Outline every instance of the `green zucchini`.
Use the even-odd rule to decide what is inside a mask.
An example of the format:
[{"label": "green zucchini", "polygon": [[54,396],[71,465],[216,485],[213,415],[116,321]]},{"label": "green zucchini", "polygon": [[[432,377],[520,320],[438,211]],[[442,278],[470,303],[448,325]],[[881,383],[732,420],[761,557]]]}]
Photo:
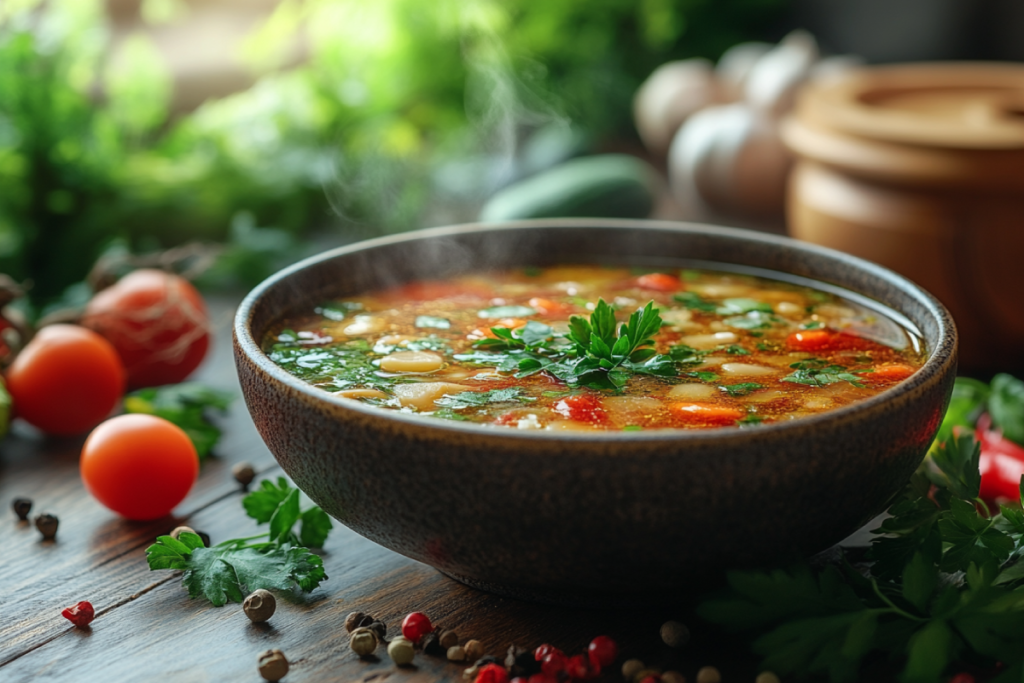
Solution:
[{"label": "green zucchini", "polygon": [[622,154],[608,154],[576,158],[508,186],[494,194],[481,210],[480,219],[485,222],[546,217],[598,217],[643,218],[649,216],[654,206],[659,181],[656,171],[642,159]]}]

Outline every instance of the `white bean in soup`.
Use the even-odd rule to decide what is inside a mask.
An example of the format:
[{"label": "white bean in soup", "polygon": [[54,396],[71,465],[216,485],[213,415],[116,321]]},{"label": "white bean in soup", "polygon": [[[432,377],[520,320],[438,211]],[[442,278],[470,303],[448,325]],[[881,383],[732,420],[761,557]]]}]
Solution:
[{"label": "white bean in soup", "polygon": [[264,350],[275,363],[304,381],[347,400],[429,418],[523,430],[610,432],[750,426],[798,419],[866,399],[910,377],[925,360],[920,343],[879,307],[868,308],[832,292],[741,274],[688,269],[652,270],[566,265],[480,273],[439,281],[417,281],[324,303],[311,312],[295,312],[263,339]]}]

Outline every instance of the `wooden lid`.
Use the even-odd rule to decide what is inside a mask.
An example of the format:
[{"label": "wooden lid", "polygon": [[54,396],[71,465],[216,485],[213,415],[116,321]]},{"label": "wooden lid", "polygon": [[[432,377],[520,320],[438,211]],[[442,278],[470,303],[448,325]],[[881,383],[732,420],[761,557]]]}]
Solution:
[{"label": "wooden lid", "polygon": [[793,115],[783,126],[783,136],[790,149],[801,156],[875,176],[898,180],[915,180],[929,183],[1007,187],[1024,187],[1024,64],[992,63],[932,63],[854,69],[837,76],[808,84],[801,92]]}]

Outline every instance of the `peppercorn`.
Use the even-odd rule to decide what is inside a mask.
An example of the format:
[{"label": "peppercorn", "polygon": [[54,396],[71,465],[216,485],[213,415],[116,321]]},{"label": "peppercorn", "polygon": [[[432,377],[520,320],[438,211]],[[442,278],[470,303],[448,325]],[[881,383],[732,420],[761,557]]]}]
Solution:
[{"label": "peppercorn", "polygon": [[[661,683],[686,683],[686,678],[681,673],[671,670],[664,672],[661,676]],[[759,680],[757,683],[761,683]]]},{"label": "peppercorn", "polygon": [[391,641],[387,648],[388,654],[396,666],[404,666],[412,663],[415,653],[414,644],[406,638],[400,636]]},{"label": "peppercorn", "polygon": [[95,613],[94,609],[91,603],[87,601],[82,601],[61,611],[62,616],[72,622],[76,627],[85,628],[94,619]]},{"label": "peppercorn", "polygon": [[634,683],[642,683],[649,678],[660,682],[662,674],[660,670],[645,668],[636,672],[631,679]]},{"label": "peppercorn", "polygon": [[36,527],[42,536],[43,540],[54,540],[56,535],[59,521],[56,516],[49,513],[43,513],[34,517],[34,522]]},{"label": "peppercorn", "polygon": [[260,674],[265,680],[273,682],[278,681],[288,673],[289,668],[289,664],[283,653],[278,648],[266,651],[259,655],[258,660],[258,669]]},{"label": "peppercorn", "polygon": [[428,616],[421,612],[414,612],[407,615],[403,620],[401,626],[402,635],[414,643],[418,644],[425,635],[434,631],[434,628]]},{"label": "peppercorn", "polygon": [[465,649],[461,646],[457,645],[449,648],[447,651],[446,656],[449,661],[460,662],[467,660]]},{"label": "peppercorn", "polygon": [[[765,671],[758,674],[755,680],[755,683],[781,683],[779,677],[774,673],[769,671]],[[950,683],[954,683],[956,682],[951,680]]]},{"label": "peppercorn", "polygon": [[463,646],[465,653],[466,659],[470,661],[474,661],[482,657],[485,653],[483,645],[479,640],[471,639],[464,644]]},{"label": "peppercorn", "polygon": [[370,630],[364,627],[360,627],[352,631],[350,639],[350,647],[359,657],[365,657],[373,654],[376,649],[378,642],[376,635]]},{"label": "peppercorn", "polygon": [[370,623],[365,625],[365,627],[372,631],[380,642],[386,642],[386,636],[387,628],[385,624],[378,620],[374,620]]},{"label": "peppercorn", "polygon": [[661,683],[661,674],[650,674],[646,675],[637,682],[639,683]]},{"label": "peppercorn", "polygon": [[706,666],[697,671],[696,683],[721,683],[721,675],[718,669],[712,666]]},{"label": "peppercorn", "polygon": [[459,644],[459,639],[457,633],[451,630],[443,630],[439,637],[439,642],[441,646],[447,650],[448,649]]},{"label": "peppercorn", "polygon": [[435,631],[425,634],[420,641],[420,645],[425,653],[434,656],[444,656],[446,652],[446,648],[443,648],[440,644],[438,635]]},{"label": "peppercorn", "polygon": [[243,603],[243,610],[247,617],[254,623],[262,623],[267,621],[274,615],[276,608],[276,600],[273,594],[264,589],[258,589],[246,597]]},{"label": "peppercorn", "polygon": [[345,623],[345,628],[349,633],[353,632],[356,628],[367,626],[374,621],[373,618],[360,611],[350,613],[346,618]]},{"label": "peppercorn", "polygon": [[494,663],[478,666],[478,672],[475,678],[475,683],[508,683],[509,679],[508,674],[504,668],[498,664]]},{"label": "peppercorn", "polygon": [[622,676],[628,681],[631,681],[637,673],[645,669],[645,663],[638,659],[629,659],[624,662],[621,669]]},{"label": "peppercorn", "polygon": [[498,657],[491,655],[484,655],[476,660],[473,665],[480,668],[489,664],[502,664]]},{"label": "peppercorn", "polygon": [[19,497],[14,499],[12,502],[12,507],[19,520],[27,522],[29,513],[32,507],[32,501],[27,498],[23,498]]},{"label": "peppercorn", "polygon": [[685,645],[690,639],[690,633],[688,628],[681,622],[671,620],[666,622],[661,626],[660,633],[662,639],[665,644],[674,648],[679,648]]},{"label": "peppercorn", "polygon": [[252,465],[247,462],[239,462],[234,465],[231,471],[234,478],[242,487],[243,489],[247,489],[248,485],[254,480],[256,474]]},{"label": "peppercorn", "polygon": [[539,662],[534,658],[533,653],[513,644],[508,647],[504,663],[506,668],[513,677],[520,677],[527,678],[532,675],[541,671]]}]

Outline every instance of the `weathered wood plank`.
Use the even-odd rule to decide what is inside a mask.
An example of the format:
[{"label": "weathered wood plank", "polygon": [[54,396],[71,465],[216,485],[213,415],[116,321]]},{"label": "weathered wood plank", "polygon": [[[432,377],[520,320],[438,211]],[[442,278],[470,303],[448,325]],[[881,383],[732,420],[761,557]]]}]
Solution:
[{"label": "weathered wood plank", "polygon": [[[708,653],[699,642],[678,656],[658,642],[658,628],[663,619],[677,612],[672,607],[640,611],[594,611],[529,604],[488,595],[456,583],[432,569],[392,553],[340,526],[333,532],[325,550],[325,564],[330,580],[302,601],[280,601],[277,614],[266,627],[250,625],[237,604],[218,608],[188,598],[177,577],[161,572],[144,574],[145,562],[141,548],[125,557],[128,573],[150,579],[150,589],[99,616],[87,633],[63,623],[55,608],[49,617],[47,642],[8,662],[0,671],[0,678],[11,681],[136,680],[157,676],[174,680],[255,680],[255,660],[260,651],[273,647],[282,649],[294,665],[289,681],[396,679],[414,681],[460,680],[464,667],[419,653],[415,666],[396,670],[381,647],[377,659],[361,660],[351,652],[343,623],[348,612],[360,609],[386,621],[390,638],[398,633],[400,619],[411,610],[425,611],[437,624],[456,630],[463,638],[476,637],[490,652],[502,655],[510,642],[531,648],[548,641],[570,653],[582,651],[592,637],[605,632],[620,642],[625,656],[641,656],[651,663],[679,668],[692,677],[697,667],[721,655]],[[217,536],[252,533],[254,526],[245,517],[235,495],[198,512],[192,521]],[[748,662],[740,663],[746,678],[753,678]],[[724,670],[736,669],[736,662],[726,662]],[[612,671],[601,680],[619,680]]]}]

